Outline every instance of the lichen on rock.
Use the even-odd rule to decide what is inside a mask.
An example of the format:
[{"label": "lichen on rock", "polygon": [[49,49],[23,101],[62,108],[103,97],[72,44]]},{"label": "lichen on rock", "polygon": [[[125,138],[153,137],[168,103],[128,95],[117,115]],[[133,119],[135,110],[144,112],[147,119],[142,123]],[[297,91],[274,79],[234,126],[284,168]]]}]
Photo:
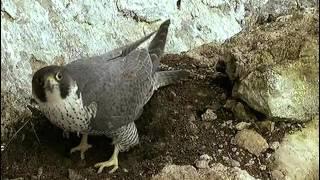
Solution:
[{"label": "lichen on rock", "polygon": [[276,120],[307,121],[318,114],[319,100],[319,56],[318,43],[317,41],[319,32],[317,28],[318,20],[315,14],[298,14],[283,22],[276,22],[255,27],[232,38],[224,44],[226,55],[226,72],[230,79],[234,81],[233,96],[239,98],[245,102],[253,109],[267,116]]}]

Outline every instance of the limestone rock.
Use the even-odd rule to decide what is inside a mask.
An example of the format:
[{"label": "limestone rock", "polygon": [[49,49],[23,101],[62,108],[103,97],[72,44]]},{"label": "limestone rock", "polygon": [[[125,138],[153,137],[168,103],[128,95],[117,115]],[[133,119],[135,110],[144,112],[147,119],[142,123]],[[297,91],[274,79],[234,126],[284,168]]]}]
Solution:
[{"label": "limestone rock", "polygon": [[292,134],[286,135],[279,147],[272,156],[274,160],[271,166],[273,170],[272,176],[277,176],[273,178],[277,179],[276,177],[280,177],[285,176],[285,179],[291,180],[298,179],[304,180],[309,179],[319,179],[319,119],[314,119],[306,125],[307,126],[300,131],[297,131]]},{"label": "limestone rock", "polygon": [[205,121],[210,121],[218,119],[217,118],[217,116],[212,109],[207,109],[205,113],[201,115],[202,120]]},{"label": "limestone rock", "polygon": [[158,174],[152,177],[152,180],[176,180],[180,179],[189,180],[197,180],[218,179],[239,180],[255,180],[255,178],[248,174],[247,171],[241,169],[237,167],[231,168],[232,167],[227,167],[219,163],[215,163],[217,164],[213,164],[211,168],[205,169],[199,169],[199,171],[196,170],[193,166],[187,165],[183,166],[173,165],[168,165],[164,167],[162,171]]},{"label": "limestone rock", "polygon": [[319,51],[317,38],[319,38],[318,17],[314,14],[297,14],[290,19],[284,22],[276,22],[252,28],[232,38],[224,44],[225,48],[226,62],[226,72],[230,79],[234,81],[233,96],[241,99],[248,105],[255,110],[271,118],[279,120],[302,121],[307,121],[311,118],[319,113],[318,109],[319,105]]},{"label": "limestone rock", "polygon": [[257,155],[255,156],[259,156],[261,152],[263,152],[269,147],[268,144],[264,138],[259,134],[255,131],[250,129],[243,129],[243,130],[238,132],[235,137],[235,141],[237,145],[248,150],[251,153]]},{"label": "limestone rock", "polygon": [[283,16],[294,13],[296,11],[309,11],[310,9],[314,9],[319,6],[318,5],[318,0],[304,0],[294,1],[268,0],[264,1],[258,0],[254,0],[256,1],[247,1],[245,6],[246,8],[246,15],[245,22],[246,20],[245,26],[251,26],[258,23],[258,24],[269,23],[276,20],[279,16]]},{"label": "limestone rock", "polygon": [[273,150],[279,149],[277,148],[281,145],[280,144],[278,141],[274,141],[276,142],[271,143],[270,148]]},{"label": "limestone rock", "polygon": [[209,168],[209,164],[210,162],[213,158],[210,156],[206,154],[202,154],[204,155],[201,155],[199,160],[196,160],[195,165],[196,167],[200,169],[204,169]]},{"label": "limestone rock", "polygon": [[200,175],[203,180],[212,179],[212,180],[217,179],[240,180],[255,180],[255,178],[248,174],[248,172],[237,167],[232,168],[230,167],[225,166],[219,163],[216,163],[212,165],[212,167],[208,170],[206,171],[200,170]]},{"label": "limestone rock", "polygon": [[199,173],[198,175],[197,169],[190,165],[181,166],[175,165],[168,165],[164,167],[160,173],[152,177],[152,180],[176,180],[180,179],[189,180],[200,180]]},{"label": "limestone rock", "polygon": [[236,124],[235,128],[238,130],[242,130],[249,127],[251,124],[252,123],[243,122],[239,122],[241,123]]}]

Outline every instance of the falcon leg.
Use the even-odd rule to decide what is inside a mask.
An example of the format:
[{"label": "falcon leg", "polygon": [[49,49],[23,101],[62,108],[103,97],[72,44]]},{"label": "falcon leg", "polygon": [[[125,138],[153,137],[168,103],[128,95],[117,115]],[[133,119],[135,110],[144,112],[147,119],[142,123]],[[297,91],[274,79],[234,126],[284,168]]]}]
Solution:
[{"label": "falcon leg", "polygon": [[76,151],[80,151],[80,156],[82,160],[85,159],[84,153],[90,148],[93,146],[89,144],[88,143],[88,134],[83,134],[82,137],[81,141],[79,145],[75,147],[70,150],[70,153],[72,153]]},{"label": "falcon leg", "polygon": [[99,167],[98,172],[96,173],[101,173],[105,167],[108,167],[113,166],[113,169],[109,171],[110,174],[114,172],[118,169],[118,159],[119,149],[117,145],[115,145],[114,151],[111,157],[108,161],[98,163],[93,166],[97,168]]}]

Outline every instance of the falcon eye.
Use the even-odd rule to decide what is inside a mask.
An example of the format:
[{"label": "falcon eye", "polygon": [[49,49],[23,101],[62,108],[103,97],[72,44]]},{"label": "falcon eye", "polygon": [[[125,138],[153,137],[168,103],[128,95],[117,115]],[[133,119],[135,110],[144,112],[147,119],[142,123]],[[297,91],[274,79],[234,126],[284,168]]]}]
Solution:
[{"label": "falcon eye", "polygon": [[62,78],[62,74],[59,72],[57,72],[56,77],[55,75],[56,80],[60,81]]},{"label": "falcon eye", "polygon": [[37,80],[40,86],[44,85],[44,84],[41,78],[38,78]]}]

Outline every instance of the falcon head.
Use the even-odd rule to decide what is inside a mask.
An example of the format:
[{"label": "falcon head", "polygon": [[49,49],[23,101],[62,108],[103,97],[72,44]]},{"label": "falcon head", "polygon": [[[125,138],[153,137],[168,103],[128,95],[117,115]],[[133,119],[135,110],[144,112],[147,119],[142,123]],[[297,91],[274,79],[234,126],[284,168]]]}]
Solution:
[{"label": "falcon head", "polygon": [[69,74],[66,70],[66,69],[61,66],[57,66],[53,65],[42,68],[35,73],[32,80],[32,93],[36,101],[44,103],[47,102],[52,102],[62,100],[66,98],[69,94],[70,89],[74,82]]}]

